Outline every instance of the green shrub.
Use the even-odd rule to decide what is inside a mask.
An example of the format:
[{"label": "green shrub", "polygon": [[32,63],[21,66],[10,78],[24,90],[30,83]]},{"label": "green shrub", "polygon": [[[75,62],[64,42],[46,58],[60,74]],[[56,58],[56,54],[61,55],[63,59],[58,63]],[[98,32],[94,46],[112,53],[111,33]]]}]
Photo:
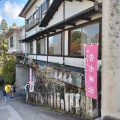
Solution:
[{"label": "green shrub", "polygon": [[11,61],[7,61],[4,65],[2,70],[2,74],[4,79],[4,82],[7,83],[7,82],[11,84],[13,84],[15,81],[15,69],[16,61],[12,60]]}]

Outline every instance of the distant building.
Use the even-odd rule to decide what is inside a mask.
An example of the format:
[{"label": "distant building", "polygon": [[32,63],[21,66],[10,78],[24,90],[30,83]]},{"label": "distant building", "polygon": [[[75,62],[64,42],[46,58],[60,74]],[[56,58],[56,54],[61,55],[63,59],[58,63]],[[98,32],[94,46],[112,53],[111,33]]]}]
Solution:
[{"label": "distant building", "polygon": [[9,54],[14,55],[14,59],[19,60],[24,58],[21,58],[25,52],[25,45],[23,42],[22,45],[19,41],[19,39],[24,39],[25,37],[25,26],[13,26],[11,27],[10,27],[5,35],[6,39],[7,37],[8,43],[7,41],[8,45],[8,51],[5,53]]}]

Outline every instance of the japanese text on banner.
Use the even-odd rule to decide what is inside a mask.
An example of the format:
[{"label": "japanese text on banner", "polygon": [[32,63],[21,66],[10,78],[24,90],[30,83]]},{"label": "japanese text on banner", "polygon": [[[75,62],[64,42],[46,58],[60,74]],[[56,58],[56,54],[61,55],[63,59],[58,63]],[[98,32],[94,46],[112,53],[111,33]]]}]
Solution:
[{"label": "japanese text on banner", "polygon": [[94,45],[86,45],[85,49],[86,49],[85,53],[86,51],[86,71],[85,75],[86,81],[86,96],[90,97],[94,99],[97,99],[97,69],[98,61],[97,63],[98,59],[97,61],[98,53],[98,45],[96,44],[92,44]]}]

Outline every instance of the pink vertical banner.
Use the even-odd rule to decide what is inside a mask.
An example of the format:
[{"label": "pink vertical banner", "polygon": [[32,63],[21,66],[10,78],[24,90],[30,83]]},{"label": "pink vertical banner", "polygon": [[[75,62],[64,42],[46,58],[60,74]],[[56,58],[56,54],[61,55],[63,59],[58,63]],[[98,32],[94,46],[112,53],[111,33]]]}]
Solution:
[{"label": "pink vertical banner", "polygon": [[30,91],[32,88],[32,69],[30,67]]},{"label": "pink vertical banner", "polygon": [[85,49],[86,57],[86,71],[85,75],[86,81],[86,96],[90,97],[94,99],[97,99],[97,71],[98,59],[97,61],[98,55],[98,45],[96,44],[92,44],[90,45],[86,45]]}]

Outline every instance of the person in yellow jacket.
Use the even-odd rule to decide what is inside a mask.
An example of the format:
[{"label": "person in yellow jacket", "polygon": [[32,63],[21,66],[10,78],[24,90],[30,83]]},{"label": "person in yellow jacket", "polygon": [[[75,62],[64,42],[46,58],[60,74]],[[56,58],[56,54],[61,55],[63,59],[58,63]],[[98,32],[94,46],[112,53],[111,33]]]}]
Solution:
[{"label": "person in yellow jacket", "polygon": [[8,82],[5,86],[6,96],[5,97],[5,101],[6,103],[10,101],[11,99],[11,86]]}]

